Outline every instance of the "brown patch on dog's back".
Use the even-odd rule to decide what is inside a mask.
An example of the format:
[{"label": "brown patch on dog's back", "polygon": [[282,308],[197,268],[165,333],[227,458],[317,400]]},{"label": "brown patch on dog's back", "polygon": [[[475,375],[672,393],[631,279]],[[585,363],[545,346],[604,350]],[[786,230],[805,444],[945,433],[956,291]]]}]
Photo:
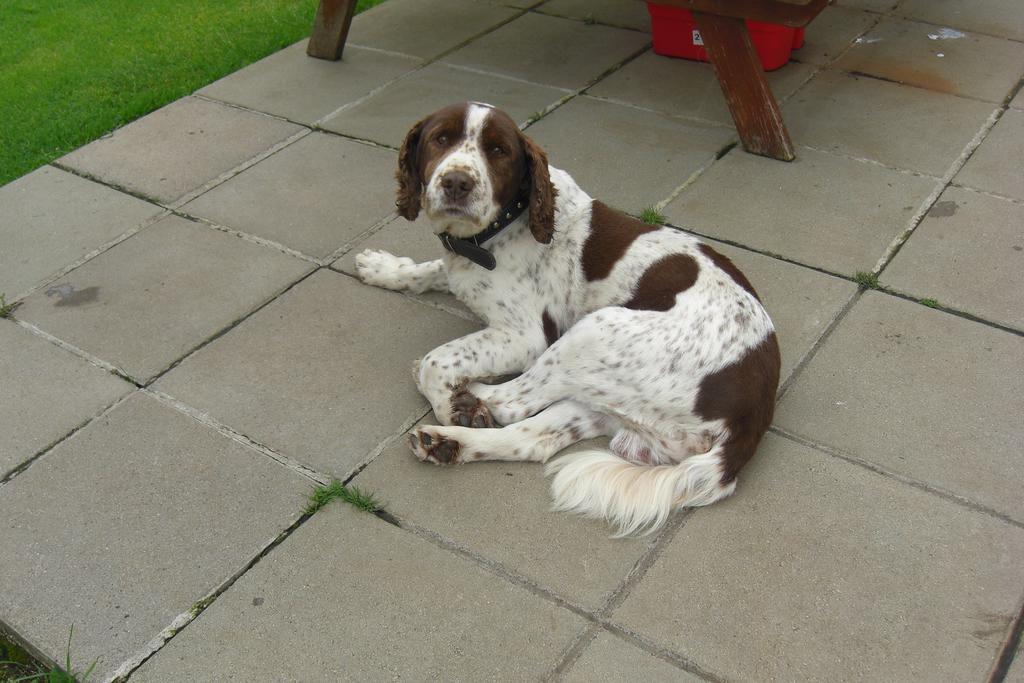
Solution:
[{"label": "brown patch on dog's back", "polygon": [[780,352],[775,332],[771,333],[737,361],[707,376],[701,381],[694,410],[705,420],[724,420],[729,435],[724,445],[721,483],[725,485],[734,480],[740,470],[752,457],[773,416],[780,369]]},{"label": "brown patch on dog's back", "polygon": [[542,324],[547,344],[550,347],[560,336],[557,325],[548,313],[547,309],[545,309],[542,316]]},{"label": "brown patch on dog's back", "polygon": [[646,233],[659,229],[611,208],[599,201],[593,200],[590,224],[590,232],[583,246],[581,261],[585,278],[589,281],[602,279],[608,276],[615,265],[636,238]]},{"label": "brown patch on dog's back", "polygon": [[624,306],[636,310],[646,310],[667,311],[675,305],[676,297],[679,293],[688,289],[696,282],[700,268],[695,259],[685,254],[672,254],[657,261],[646,270],[638,281],[632,297]]},{"label": "brown patch on dog's back", "polygon": [[751,283],[729,258],[718,252],[706,244],[702,243],[698,246],[703,254],[713,261],[716,266],[727,274],[741,287],[747,291],[760,301],[760,298]]}]

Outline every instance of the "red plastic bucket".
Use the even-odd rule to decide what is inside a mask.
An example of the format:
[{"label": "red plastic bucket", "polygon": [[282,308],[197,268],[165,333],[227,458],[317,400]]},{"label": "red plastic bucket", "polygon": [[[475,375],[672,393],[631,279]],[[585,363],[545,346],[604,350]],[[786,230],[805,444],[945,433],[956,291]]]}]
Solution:
[{"label": "red plastic bucket", "polygon": [[[660,55],[703,61],[708,61],[702,38],[690,11],[685,9],[648,2],[647,7],[651,17],[654,52]],[[777,69],[789,61],[792,50],[801,48],[804,41],[804,29],[751,21],[746,22],[754,46],[766,71]]]}]

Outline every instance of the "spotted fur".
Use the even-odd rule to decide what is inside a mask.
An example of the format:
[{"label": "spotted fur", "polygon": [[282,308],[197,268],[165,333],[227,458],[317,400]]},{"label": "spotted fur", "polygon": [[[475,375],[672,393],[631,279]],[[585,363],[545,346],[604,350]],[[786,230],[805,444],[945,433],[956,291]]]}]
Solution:
[{"label": "spotted fur", "polygon": [[[491,459],[546,462],[571,443],[599,436],[611,437],[610,449],[580,451],[549,463],[555,507],[607,519],[624,534],[655,530],[677,507],[707,505],[734,492],[738,470],[750,459],[771,420],[779,374],[779,351],[773,324],[749,282],[728,259],[692,237],[671,228],[649,226],[591,199],[566,172],[547,165],[543,152],[516,128],[507,115],[487,105],[467,103],[448,107],[415,124],[400,154],[399,209],[410,220],[421,205],[437,231],[467,238],[484,229],[504,202],[529,183],[532,208],[486,244],[498,262],[493,272],[448,251],[438,260],[419,264],[378,250],[357,255],[357,271],[364,282],[393,289],[450,291],[485,321],[486,328],[433,349],[417,364],[416,381],[442,425],[417,428],[410,436],[410,446],[419,459],[441,465]],[[445,190],[446,173],[472,179],[466,195]],[[490,384],[486,379],[518,373],[512,381]]]}]

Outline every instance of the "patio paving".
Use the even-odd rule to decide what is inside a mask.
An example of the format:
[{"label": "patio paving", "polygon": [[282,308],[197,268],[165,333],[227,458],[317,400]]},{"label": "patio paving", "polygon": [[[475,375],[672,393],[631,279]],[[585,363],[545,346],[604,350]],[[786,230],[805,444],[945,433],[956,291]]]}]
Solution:
[{"label": "patio paving", "polygon": [[[0,325],[0,586],[0,625],[59,662],[74,624],[73,662],[97,662],[95,680],[864,680],[1024,680],[1015,622],[1024,617],[1024,399],[1024,174],[1024,10],[1011,0],[840,0],[809,27],[806,47],[770,78],[797,146],[797,160],[789,165],[743,153],[709,66],[654,55],[644,6],[634,0],[389,0],[356,18],[342,62],[311,60],[299,42],[0,188],[0,292],[19,305]],[[485,99],[505,108],[590,194],[634,214],[656,206],[674,227],[703,236],[747,273],[775,320],[782,347],[783,377],[774,425],[730,500],[680,514],[651,537],[614,539],[602,523],[549,511],[548,482],[536,464],[487,463],[448,469],[421,465],[406,450],[407,430],[434,417],[412,381],[412,362],[438,344],[481,327],[474,315],[448,294],[405,295],[364,286],[354,278],[353,254],[372,246],[426,261],[441,248],[422,222],[394,217],[392,175],[401,138],[411,124],[445,102]],[[311,515],[303,513],[312,488],[335,477],[377,496],[384,512],[366,515],[337,500]],[[856,281],[858,271],[878,276],[877,292]]]}]

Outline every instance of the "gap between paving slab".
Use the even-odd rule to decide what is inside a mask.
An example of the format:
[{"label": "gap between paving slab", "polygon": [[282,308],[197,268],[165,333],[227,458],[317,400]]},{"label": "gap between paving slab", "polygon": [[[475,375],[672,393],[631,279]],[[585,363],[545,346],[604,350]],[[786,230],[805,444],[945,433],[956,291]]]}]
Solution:
[{"label": "gap between paving slab", "polygon": [[906,229],[891,243],[885,253],[875,265],[871,272],[877,275],[881,273],[893,259],[902,247],[909,239],[942,194],[987,136],[1006,109],[1006,105],[1002,105],[993,112],[942,177],[937,188],[923,201],[914,215],[908,222]]}]

